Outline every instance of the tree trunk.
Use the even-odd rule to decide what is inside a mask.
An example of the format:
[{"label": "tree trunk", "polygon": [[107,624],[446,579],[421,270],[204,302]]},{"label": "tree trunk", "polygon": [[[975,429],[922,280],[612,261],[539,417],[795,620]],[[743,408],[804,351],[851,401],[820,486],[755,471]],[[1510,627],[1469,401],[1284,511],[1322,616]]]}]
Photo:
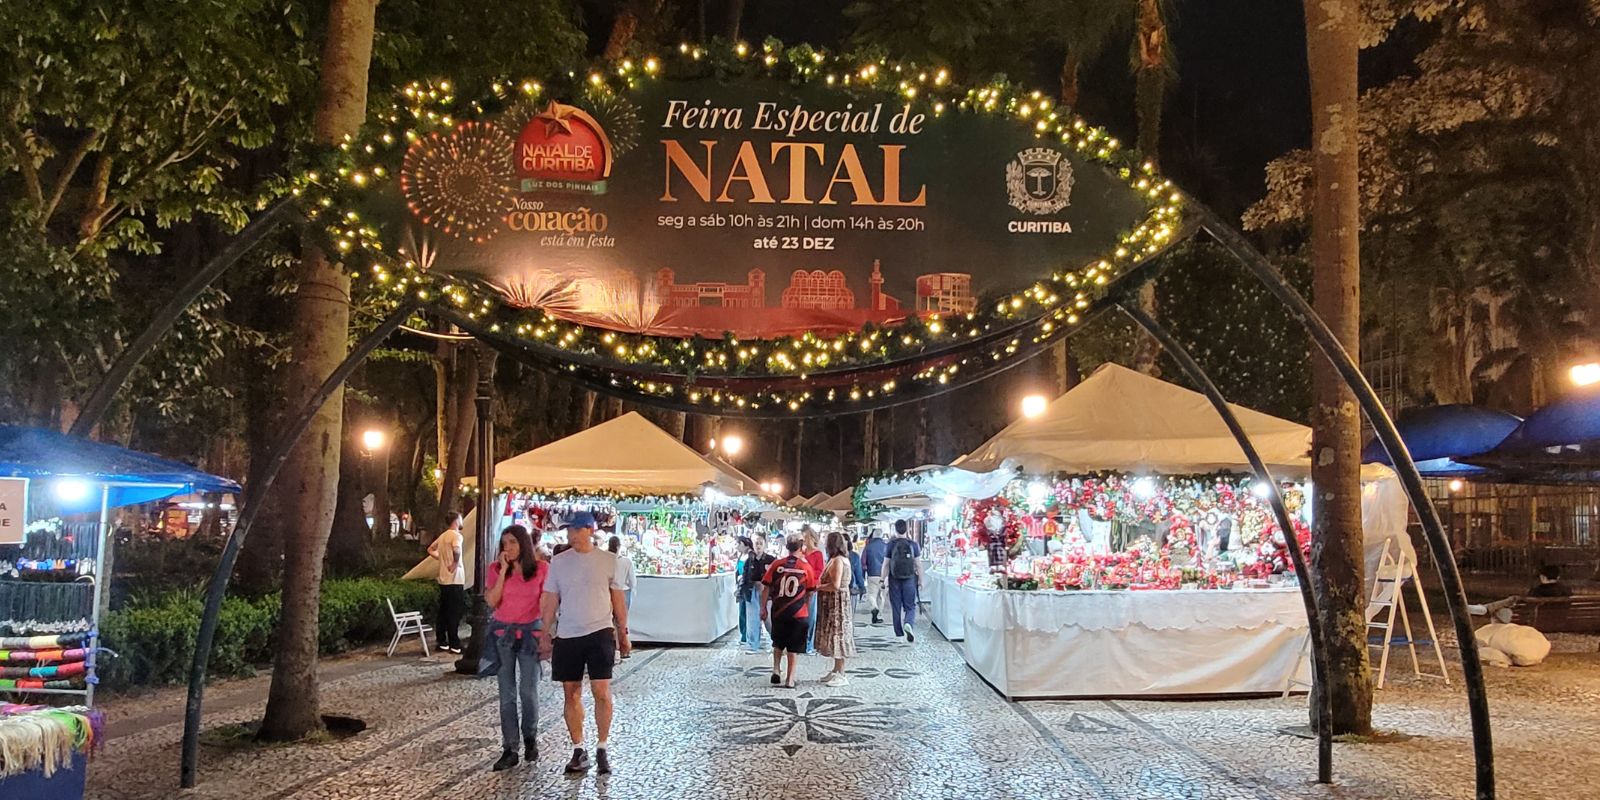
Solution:
[{"label": "tree trunk", "polygon": [[620,61],[635,37],[639,24],[639,19],[634,9],[625,3],[618,11],[610,31],[606,46],[603,51],[603,58],[608,61]]},{"label": "tree trunk", "polygon": [[596,393],[592,391],[587,390],[583,392],[582,401],[582,406],[579,430],[586,430],[594,425],[595,419],[594,420],[597,397]]},{"label": "tree trunk", "polygon": [[365,476],[369,490],[374,499],[372,537],[376,540],[389,540],[392,531],[390,493],[389,489],[391,462],[396,440],[393,434],[400,428],[392,410],[381,415],[381,428],[385,433],[385,439],[382,445],[370,455],[370,467]]},{"label": "tree trunk", "polygon": [[1060,82],[1060,103],[1070,109],[1076,109],[1080,98],[1079,76],[1080,68],[1080,63],[1076,52],[1069,49],[1064,58],[1059,78]]},{"label": "tree trunk", "polygon": [[[1137,31],[1138,65],[1136,72],[1136,105],[1138,149],[1145,160],[1159,165],[1159,146],[1164,97],[1166,89],[1166,30],[1161,11],[1161,0],[1139,0]],[[1156,378],[1160,373],[1158,362],[1161,346],[1152,336],[1140,330],[1133,360],[1133,369]],[[1154,280],[1141,285],[1138,297],[1140,309],[1151,318],[1160,320]]]},{"label": "tree trunk", "polygon": [[[1313,370],[1312,452],[1313,520],[1312,571],[1317,598],[1329,635],[1330,684],[1335,734],[1365,734],[1371,731],[1372,686],[1368,660],[1363,539],[1360,514],[1360,416],[1353,396],[1327,360],[1316,359]],[[1357,110],[1358,4],[1353,0],[1305,0],[1305,12],[1312,109],[1313,186],[1311,244],[1314,307],[1359,364],[1359,242]]]},{"label": "tree trunk", "polygon": [[862,438],[863,448],[862,461],[860,473],[864,476],[870,476],[878,472],[878,458],[877,411],[868,411],[863,417],[863,429]]},{"label": "tree trunk", "polygon": [[796,445],[794,457],[794,469],[790,484],[791,496],[799,495],[802,481],[803,456],[805,449],[805,439],[806,423],[803,418],[797,422],[796,437]]},{"label": "tree trunk", "polygon": [[684,441],[687,427],[687,416],[686,412],[680,411],[672,411],[668,413],[667,422],[667,431],[671,434],[679,441]]},{"label": "tree trunk", "polygon": [[914,406],[915,410],[914,459],[916,467],[932,464],[928,420],[927,401],[921,401]]},{"label": "tree trunk", "polygon": [[460,346],[456,351],[456,368],[451,384],[452,410],[445,462],[442,466],[443,474],[439,488],[439,511],[441,518],[452,511],[459,511],[460,485],[465,474],[469,454],[472,448],[476,421],[476,407],[475,400],[479,369],[478,359],[471,349]]},{"label": "tree trunk", "polygon": [[727,22],[725,30],[726,36],[731,42],[739,39],[743,13],[745,5],[745,0],[729,0]]},{"label": "tree trunk", "polygon": [[[274,504],[292,524],[285,538],[283,599],[271,685],[259,736],[266,740],[296,740],[321,730],[317,672],[319,603],[324,557],[330,532],[338,483],[343,402],[342,389],[326,402],[300,440],[269,496],[258,501]],[[297,277],[299,285],[292,303],[291,348],[294,356],[285,373],[287,408],[295,408],[309,398],[346,355],[349,330],[349,276],[314,245],[306,244]],[[322,53],[318,104],[313,121],[315,140],[330,145],[356,133],[366,116],[368,73],[373,43],[377,0],[331,0],[327,36]]]},{"label": "tree trunk", "polygon": [[697,16],[696,20],[697,28],[697,41],[702,42],[707,41],[707,0],[697,0]]},{"label": "tree trunk", "polygon": [[622,399],[618,397],[607,397],[605,403],[604,420],[608,421],[619,417],[623,415]]}]

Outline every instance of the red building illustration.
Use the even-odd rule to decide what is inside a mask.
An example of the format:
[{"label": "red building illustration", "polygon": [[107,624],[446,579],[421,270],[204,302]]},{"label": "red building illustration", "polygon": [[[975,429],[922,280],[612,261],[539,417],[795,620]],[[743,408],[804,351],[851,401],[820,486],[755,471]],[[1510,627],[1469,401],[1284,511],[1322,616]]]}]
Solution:
[{"label": "red building illustration", "polygon": [[780,304],[783,309],[834,310],[851,309],[855,307],[855,295],[848,287],[844,273],[838,269],[827,272],[820,270],[795,270],[791,275],[790,286],[783,291]]},{"label": "red building illustration", "polygon": [[976,303],[971,287],[971,275],[963,273],[933,273],[918,276],[916,284],[916,310],[921,313],[965,314],[974,310]]},{"label": "red building illustration", "polygon": [[873,269],[869,279],[870,291],[868,309],[872,311],[885,312],[898,312],[901,307],[899,300],[882,292],[884,280],[881,273],[879,260],[875,259],[873,263]]},{"label": "red building illustration", "polygon": [[765,273],[760,268],[749,270],[747,284],[741,285],[722,282],[704,282],[681,284],[675,283],[675,272],[670,267],[658,270],[656,282],[657,296],[663,307],[679,308],[704,306],[730,308],[765,308]]}]

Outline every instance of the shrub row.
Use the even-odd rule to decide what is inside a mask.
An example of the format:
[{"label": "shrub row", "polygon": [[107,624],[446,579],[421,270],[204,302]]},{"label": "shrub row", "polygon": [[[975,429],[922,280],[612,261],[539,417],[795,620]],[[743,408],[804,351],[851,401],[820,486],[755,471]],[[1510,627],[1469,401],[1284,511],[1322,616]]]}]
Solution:
[{"label": "shrub row", "polygon": [[[203,600],[200,591],[187,588],[133,601],[129,606],[109,613],[102,621],[102,645],[116,652],[119,657],[101,657],[98,667],[102,686],[117,688],[185,682],[194,650]],[[437,602],[437,588],[430,582],[360,578],[327,580],[322,587],[319,616],[319,649],[324,654],[340,652],[355,644],[387,638],[393,630],[385,599],[392,600],[396,609],[431,612]],[[272,659],[281,601],[277,593],[255,599],[225,598],[209,660],[209,674],[213,677],[247,676]]]}]

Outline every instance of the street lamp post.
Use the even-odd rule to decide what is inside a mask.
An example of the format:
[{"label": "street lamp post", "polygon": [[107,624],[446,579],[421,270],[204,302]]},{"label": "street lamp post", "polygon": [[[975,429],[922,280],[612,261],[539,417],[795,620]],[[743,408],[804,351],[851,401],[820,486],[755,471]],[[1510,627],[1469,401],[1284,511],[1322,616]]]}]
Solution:
[{"label": "street lamp post", "polygon": [[381,541],[388,538],[391,534],[390,521],[390,508],[387,485],[389,468],[388,453],[388,436],[383,430],[374,428],[363,431],[362,440],[364,451],[370,462],[367,479],[372,487],[373,501],[373,524],[372,529],[374,538]]},{"label": "street lamp post", "polygon": [[1572,366],[1569,371],[1569,376],[1574,385],[1581,387],[1586,387],[1600,383],[1600,362],[1590,362]]}]

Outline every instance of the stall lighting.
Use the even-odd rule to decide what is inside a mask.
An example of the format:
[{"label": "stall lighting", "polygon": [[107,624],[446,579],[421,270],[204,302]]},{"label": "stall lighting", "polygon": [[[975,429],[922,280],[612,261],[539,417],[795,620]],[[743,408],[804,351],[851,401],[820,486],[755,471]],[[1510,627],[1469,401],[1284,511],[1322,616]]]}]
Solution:
[{"label": "stall lighting", "polygon": [[1148,499],[1155,496],[1157,489],[1155,481],[1151,478],[1147,477],[1136,479],[1132,485],[1133,494],[1137,497],[1143,499]]},{"label": "stall lighting", "polygon": [[1453,479],[1449,482],[1448,487],[1451,492],[1460,492],[1465,486],[1464,481],[1460,479]]},{"label": "stall lighting", "polygon": [[1032,394],[1023,398],[1020,405],[1021,412],[1024,418],[1032,419],[1041,416],[1045,411],[1048,404],[1048,399],[1042,395],[1036,394]]},{"label": "stall lighting", "polygon": [[66,503],[76,503],[82,501],[88,497],[91,489],[90,484],[86,481],[80,479],[68,478],[55,481],[52,488],[57,499]]},{"label": "stall lighting", "polygon": [[1251,492],[1256,498],[1266,499],[1270,494],[1270,487],[1265,481],[1256,481],[1251,484]]},{"label": "stall lighting", "polygon": [[1043,483],[1038,481],[1032,481],[1027,488],[1027,498],[1029,505],[1035,508],[1042,507],[1049,495],[1049,487]]},{"label": "stall lighting", "polygon": [[722,438],[720,444],[722,450],[731,458],[738,455],[742,451],[744,443],[741,437],[737,435],[731,434]]},{"label": "stall lighting", "polygon": [[1592,362],[1573,366],[1569,369],[1569,376],[1574,385],[1582,387],[1600,383],[1600,362]]}]

